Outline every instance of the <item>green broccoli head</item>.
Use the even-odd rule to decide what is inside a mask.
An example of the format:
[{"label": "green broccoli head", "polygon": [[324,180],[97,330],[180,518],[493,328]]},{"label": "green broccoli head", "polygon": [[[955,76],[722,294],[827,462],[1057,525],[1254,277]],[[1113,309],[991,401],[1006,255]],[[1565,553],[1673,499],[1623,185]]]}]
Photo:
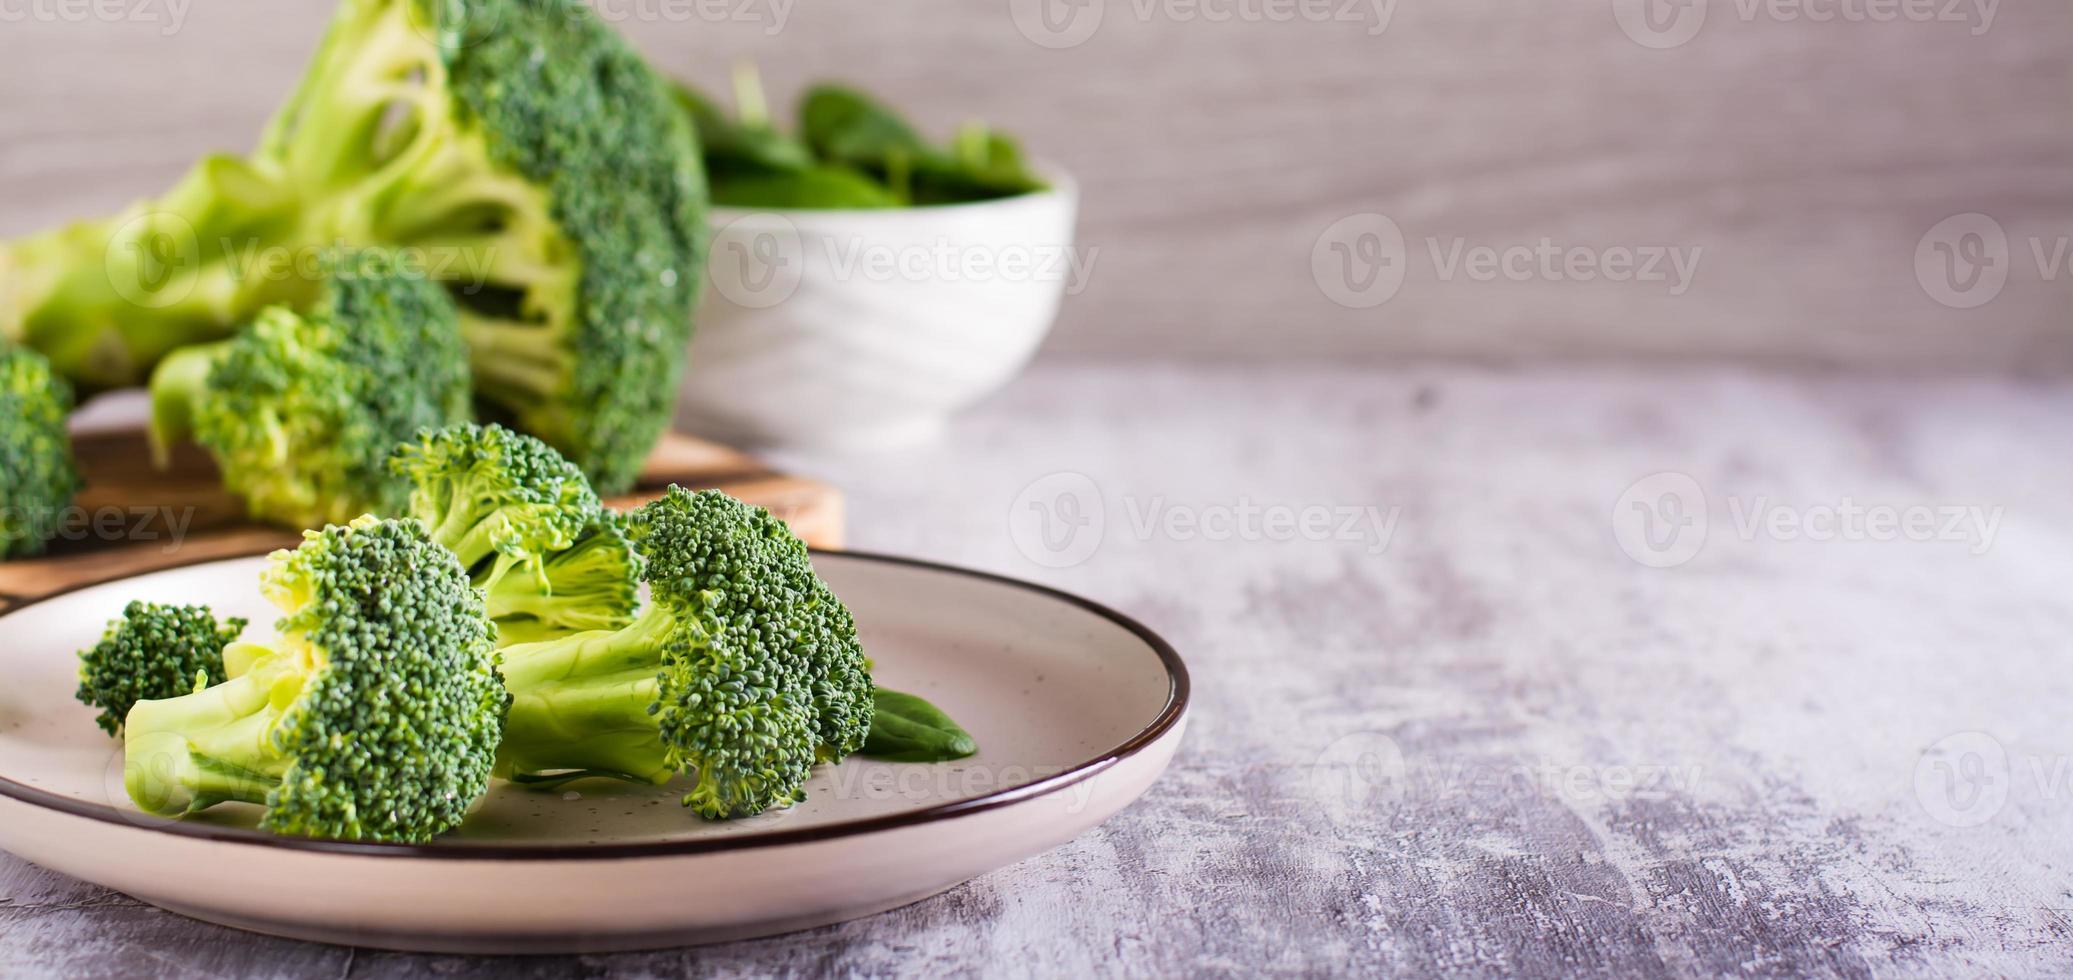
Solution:
[{"label": "green broccoli head", "polygon": [[102,709],[96,723],[111,735],[120,735],[125,716],[138,701],[173,699],[226,681],[223,650],[241,634],[248,620],[235,617],[219,622],[208,606],[176,606],[134,601],[127,606],[121,618],[110,622],[99,644],[80,653],[80,683],[76,696],[82,703]]},{"label": "green broccoli head", "polygon": [[254,517],[297,528],[347,521],[358,514],[399,510],[408,488],[386,465],[393,448],[423,429],[464,420],[470,413],[468,362],[452,303],[442,287],[387,250],[334,250],[324,257],[320,296],[302,312],[283,306],[269,307],[237,339],[183,350],[164,361],[153,376],[153,443],[162,461],[171,442],[191,435],[214,456],[227,487],[244,498]]},{"label": "green broccoli head", "polygon": [[125,717],[126,787],[135,804],[153,815],[180,816],[233,800],[266,806],[261,826],[278,833],[327,839],[422,842],[455,827],[487,786],[508,698],[497,676],[492,627],[479,596],[449,552],[433,543],[415,521],[363,519],[307,533],[298,550],[276,553],[262,577],[262,590],[284,613],[271,644],[234,643],[224,651],[226,682],[185,696],[137,703]]},{"label": "green broccoli head", "polygon": [[857,751],[868,734],[874,708],[872,683],[851,614],[814,571],[806,544],[777,516],[718,491],[693,492],[673,486],[664,497],[634,512],[628,521],[636,546],[650,564],[647,579],[654,594],[675,597],[682,605],[699,605],[733,631],[757,638],[759,646],[810,685],[817,742],[823,759],[839,759]]},{"label": "green broccoli head", "polygon": [[311,66],[250,157],[207,159],[170,193],[108,220],[67,228],[0,249],[0,328],[50,353],[65,373],[97,388],[132,383],[173,350],[222,336],[296,285],[247,266],[253,255],[272,257],[335,243],[422,248],[460,306],[478,398],[485,413],[540,437],[568,454],[607,493],[630,488],[649,449],[667,426],[703,275],[705,185],[691,131],[664,84],[629,45],[578,0],[344,0]]},{"label": "green broccoli head", "polygon": [[82,483],[74,462],[65,422],[73,406],[71,387],[52,373],[49,363],[41,354],[0,341],[0,560],[38,554],[56,531]]},{"label": "green broccoli head", "polygon": [[646,561],[650,602],[630,626],[505,648],[505,678],[514,696],[498,770],[516,781],[549,784],[592,775],[659,783],[681,774],[693,779],[684,804],[710,820],[740,817],[800,802],[813,765],[855,752],[870,729],[872,682],[847,611],[814,575],[803,545],[771,515],[714,491],[694,493],[673,487],[666,496],[628,515],[629,533]]},{"label": "green broccoli head", "polygon": [[639,563],[618,520],[603,508],[580,469],[540,440],[496,426],[465,424],[425,433],[396,451],[390,467],[411,483],[410,513],[424,523],[435,541],[453,551],[485,594],[503,644],[592,629],[618,628],[631,620],[638,601]]},{"label": "green broccoli head", "polygon": [[603,509],[569,547],[547,555],[534,574],[509,575],[487,582],[485,592],[490,614],[499,629],[499,645],[538,641],[577,632],[618,629],[631,623],[638,607],[643,564],[627,538],[622,517]]}]

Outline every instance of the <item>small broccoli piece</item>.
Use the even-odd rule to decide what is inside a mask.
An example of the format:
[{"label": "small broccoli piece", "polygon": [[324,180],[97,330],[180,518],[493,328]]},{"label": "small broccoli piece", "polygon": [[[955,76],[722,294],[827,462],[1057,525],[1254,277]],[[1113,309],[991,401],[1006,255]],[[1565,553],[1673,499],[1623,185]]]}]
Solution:
[{"label": "small broccoli piece", "polygon": [[336,243],[420,248],[461,307],[477,396],[486,412],[569,453],[604,492],[627,490],[669,421],[704,274],[705,183],[690,126],[662,81],[630,46],[579,0],[342,0],[326,36],[299,85],[248,157],[211,156],[168,194],[114,216],[0,246],[0,331],[47,353],[64,375],[95,389],[135,384],[172,351],[229,336],[261,310],[299,292],[295,278],[246,267],[252,256],[294,255]]},{"label": "small broccoli piece", "polygon": [[173,442],[191,435],[214,456],[227,487],[244,498],[253,517],[296,528],[342,522],[367,512],[388,513],[400,508],[408,486],[386,466],[391,450],[423,429],[465,420],[470,414],[468,362],[454,306],[442,287],[412,270],[399,256],[384,250],[336,250],[324,256],[321,297],[303,313],[284,306],[270,307],[236,339],[179,351],[161,364],[152,379],[152,440],[162,465]]},{"label": "small broccoli piece", "polygon": [[59,528],[65,512],[82,485],[73,457],[65,422],[74,404],[70,386],[53,374],[44,356],[0,340],[0,560],[39,554]]},{"label": "small broccoli piece", "polygon": [[416,441],[397,449],[389,465],[413,485],[408,512],[425,524],[434,540],[454,552],[478,588],[483,589],[502,644],[586,630],[617,628],[631,622],[638,599],[640,567],[618,519],[606,512],[579,469],[540,440],[496,426],[463,425],[421,433]]},{"label": "small broccoli piece", "polygon": [[800,802],[813,765],[844,757],[860,748],[871,724],[873,687],[848,611],[815,575],[803,544],[775,517],[716,491],[693,493],[674,486],[664,497],[628,515],[628,531],[645,560],[650,601],[631,625],[616,631],[594,631],[505,649],[505,679],[513,695],[498,772],[517,782],[550,785],[592,775],[659,784],[681,773],[695,779],[683,803],[707,819],[736,818]]},{"label": "small broccoli piece", "polygon": [[84,704],[103,709],[96,722],[111,735],[121,735],[123,720],[137,701],[173,699],[226,681],[223,650],[241,634],[248,620],[235,617],[219,622],[207,606],[176,606],[134,601],[127,606],[121,618],[110,622],[99,644],[80,653],[80,684],[76,696]]},{"label": "small broccoli piece", "polygon": [[281,834],[340,840],[423,842],[456,826],[486,787],[508,698],[497,677],[492,631],[481,600],[450,553],[431,542],[417,522],[363,519],[307,533],[299,549],[275,553],[261,580],[265,595],[286,614],[275,624],[279,639],[271,644],[234,643],[224,650],[226,682],[182,697],[136,703],[125,718],[126,787],[136,806],[155,815],[180,816],[232,801],[265,805],[261,827]]},{"label": "small broccoli piece", "polygon": [[500,644],[545,639],[555,635],[621,627],[630,624],[638,606],[642,563],[628,541],[621,516],[602,510],[571,546],[548,554],[536,574],[504,576],[485,591],[491,617],[498,623]]}]

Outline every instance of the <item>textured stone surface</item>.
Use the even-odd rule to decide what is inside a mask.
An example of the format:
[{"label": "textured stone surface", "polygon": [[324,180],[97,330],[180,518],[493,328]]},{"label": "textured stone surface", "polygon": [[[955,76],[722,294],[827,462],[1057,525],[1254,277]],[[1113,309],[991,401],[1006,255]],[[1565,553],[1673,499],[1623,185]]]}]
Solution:
[{"label": "textured stone surface", "polygon": [[[783,463],[849,489],[854,544],[1034,578],[1119,606],[1171,637],[1193,666],[1197,699],[1188,739],[1168,776],[1138,806],[1071,844],[899,912],[781,939],[640,955],[512,961],[350,951],[254,937],[188,922],[0,856],[0,975],[477,976],[596,974],[1238,975],[1362,971],[1428,975],[2019,975],[2063,972],[2073,961],[2073,673],[2065,664],[2073,622],[2073,455],[2066,452],[2073,386],[1977,382],[1867,382],[1727,373],[1265,372],[1048,365],[959,423],[940,447],[875,457],[790,456]],[[1637,501],[1672,519],[1661,471],[1686,474],[1706,497],[1704,545],[1682,565],[1648,568],[1616,544],[1615,523],[1641,533]],[[1789,540],[1781,516],[1822,521],[1845,503],[1960,516],[1951,540]],[[1077,534],[1030,535],[1031,502],[1061,516],[1057,490],[1084,492]],[[1690,552],[1699,525],[1657,524],[1659,552],[1630,535],[1636,553],[1658,563]],[[1275,507],[1355,517],[1342,541],[1336,519],[1273,541]],[[1261,535],[1222,533],[1252,507]]]}]

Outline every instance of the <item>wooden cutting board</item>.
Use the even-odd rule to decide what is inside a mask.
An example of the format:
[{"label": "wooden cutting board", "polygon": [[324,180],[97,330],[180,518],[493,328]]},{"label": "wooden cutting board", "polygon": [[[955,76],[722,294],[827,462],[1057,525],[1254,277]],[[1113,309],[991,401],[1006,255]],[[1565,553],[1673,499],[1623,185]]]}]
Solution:
[{"label": "wooden cutting board", "polygon": [[[221,557],[244,555],[297,544],[299,533],[249,523],[241,500],[221,489],[213,462],[196,446],[182,447],[166,472],[154,469],[147,441],[140,430],[81,434],[74,445],[87,486],[75,503],[76,515],[43,557],[0,563],[0,610],[82,584]],[[836,548],[842,545],[844,518],[842,495],[829,485],[780,473],[740,451],[689,436],[671,434],[653,452],[634,494],[607,502],[622,510],[655,498],[672,483],[695,489],[716,488],[773,511],[815,548]]]}]

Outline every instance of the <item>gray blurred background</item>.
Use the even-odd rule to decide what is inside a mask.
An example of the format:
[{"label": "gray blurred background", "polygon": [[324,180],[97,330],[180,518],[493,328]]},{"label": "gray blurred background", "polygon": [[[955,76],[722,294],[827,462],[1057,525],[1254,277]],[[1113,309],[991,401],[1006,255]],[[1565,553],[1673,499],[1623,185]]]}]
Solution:
[{"label": "gray blurred background", "polygon": [[[1814,0],[1805,7],[1740,0],[1208,0],[1013,0],[845,3],[760,0],[598,0],[596,5],[668,70],[718,89],[736,58],[757,59],[781,105],[806,81],[835,76],[875,89],[938,133],[973,115],[1022,134],[1033,151],[1077,176],[1085,195],[1080,245],[1093,270],[1046,349],[1048,355],[1357,361],[1696,358],[1881,371],[2063,373],[2073,365],[2073,5],[2060,0]],[[100,0],[110,17],[81,0],[0,0],[0,236],[17,234],[159,190],[207,149],[244,149],[304,65],[330,8],[328,0]],[[1469,265],[1477,250],[1536,249],[1579,249],[1584,272],[1636,256],[1635,282],[1580,281],[1520,254],[1517,277]],[[1372,217],[1383,216],[1403,235],[1400,251]],[[1850,19],[1883,8],[1892,20]]]}]

